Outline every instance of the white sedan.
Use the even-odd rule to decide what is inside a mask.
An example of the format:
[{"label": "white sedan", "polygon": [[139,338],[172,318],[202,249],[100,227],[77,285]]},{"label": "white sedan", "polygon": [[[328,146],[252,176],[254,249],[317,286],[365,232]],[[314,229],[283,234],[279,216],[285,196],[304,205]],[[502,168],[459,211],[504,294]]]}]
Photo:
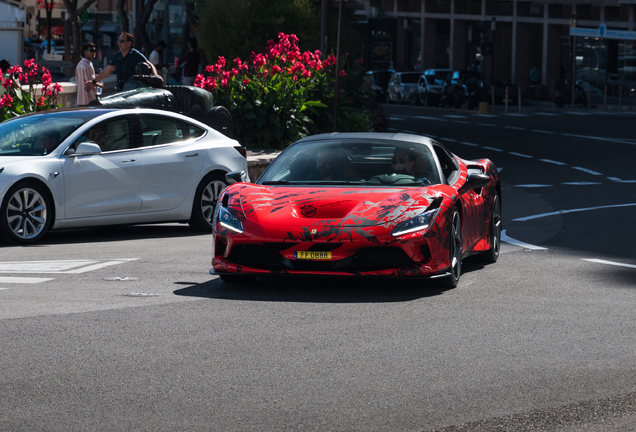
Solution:
[{"label": "white sedan", "polygon": [[211,232],[214,209],[220,192],[228,185],[224,174],[243,171],[247,180],[246,148],[205,124],[179,114],[150,109],[123,110],[96,108],[81,108],[30,114],[0,123],[0,234],[12,243],[25,244],[37,241],[50,229],[56,229],[107,225],[187,221],[194,228]]}]

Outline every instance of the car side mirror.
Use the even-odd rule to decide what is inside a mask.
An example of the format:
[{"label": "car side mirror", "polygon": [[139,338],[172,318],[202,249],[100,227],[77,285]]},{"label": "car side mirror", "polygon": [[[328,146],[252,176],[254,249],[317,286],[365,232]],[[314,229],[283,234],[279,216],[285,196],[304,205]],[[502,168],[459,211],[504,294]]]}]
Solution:
[{"label": "car side mirror", "polygon": [[233,171],[228,173],[224,176],[229,185],[230,184],[246,182],[247,180],[247,175],[245,171]]},{"label": "car side mirror", "polygon": [[75,157],[79,156],[88,155],[101,154],[102,152],[101,148],[98,144],[89,142],[85,142],[78,145],[77,149],[73,150],[72,148],[67,149],[65,153],[66,157]]},{"label": "car side mirror", "polygon": [[488,175],[480,173],[469,173],[466,181],[462,189],[464,191],[472,190],[482,188],[488,185],[490,181],[490,177]]}]

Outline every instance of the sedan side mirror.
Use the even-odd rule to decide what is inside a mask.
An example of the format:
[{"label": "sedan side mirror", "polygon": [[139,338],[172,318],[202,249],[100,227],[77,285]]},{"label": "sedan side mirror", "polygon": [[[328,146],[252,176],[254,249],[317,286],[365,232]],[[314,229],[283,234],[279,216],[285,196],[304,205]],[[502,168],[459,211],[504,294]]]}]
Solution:
[{"label": "sedan side mirror", "polygon": [[76,150],[70,148],[64,153],[68,157],[75,157],[79,156],[88,155],[101,154],[102,152],[101,147],[95,143],[85,142],[79,144]]},{"label": "sedan side mirror", "polygon": [[228,183],[228,184],[232,184],[242,182],[246,182],[247,180],[247,176],[245,171],[233,171],[226,174],[225,178]]}]

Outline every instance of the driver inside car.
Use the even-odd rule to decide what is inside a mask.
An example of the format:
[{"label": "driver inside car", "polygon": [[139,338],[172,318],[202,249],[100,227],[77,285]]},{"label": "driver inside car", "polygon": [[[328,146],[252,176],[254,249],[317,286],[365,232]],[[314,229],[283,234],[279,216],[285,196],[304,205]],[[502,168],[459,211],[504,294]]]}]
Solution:
[{"label": "driver inside car", "polygon": [[430,161],[425,157],[414,151],[409,149],[400,148],[396,148],[394,155],[391,161],[391,168],[394,173],[401,174],[412,175],[415,180],[431,183],[430,175],[432,170]]}]

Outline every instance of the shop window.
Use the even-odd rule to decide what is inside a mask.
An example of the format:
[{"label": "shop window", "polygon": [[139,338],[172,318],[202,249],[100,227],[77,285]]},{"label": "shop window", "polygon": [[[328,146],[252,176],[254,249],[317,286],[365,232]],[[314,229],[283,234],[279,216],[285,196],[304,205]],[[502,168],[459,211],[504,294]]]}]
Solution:
[{"label": "shop window", "polygon": [[622,21],[621,16],[621,7],[610,6],[606,6],[605,9],[605,21]]},{"label": "shop window", "polygon": [[422,2],[419,0],[398,0],[398,11],[407,12],[421,12],[421,6]]},{"label": "shop window", "polygon": [[630,6],[625,5],[621,5],[619,9],[620,9],[620,21],[626,22],[629,21],[629,14]]},{"label": "shop window", "polygon": [[536,4],[531,2],[518,2],[517,9],[517,15],[521,17],[543,17],[543,9],[544,5],[540,4]]},{"label": "shop window", "polygon": [[382,0],[381,5],[381,9],[382,11],[393,12],[394,10],[394,0]]}]

